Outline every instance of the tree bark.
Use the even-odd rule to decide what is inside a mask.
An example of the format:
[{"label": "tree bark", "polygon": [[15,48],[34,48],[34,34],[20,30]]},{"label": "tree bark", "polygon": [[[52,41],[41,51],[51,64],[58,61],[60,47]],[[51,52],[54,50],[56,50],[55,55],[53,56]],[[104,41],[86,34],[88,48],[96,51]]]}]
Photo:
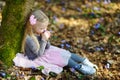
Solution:
[{"label": "tree bark", "polygon": [[6,63],[4,64],[10,66],[12,65],[12,61],[15,56],[16,53],[19,52],[20,52],[22,39],[23,38],[24,30],[25,20],[27,15],[30,11],[32,8],[34,1],[35,0],[6,0],[6,6],[4,8],[2,14],[3,12],[2,16],[3,16],[2,22],[2,26],[0,28],[0,60],[4,63]]}]

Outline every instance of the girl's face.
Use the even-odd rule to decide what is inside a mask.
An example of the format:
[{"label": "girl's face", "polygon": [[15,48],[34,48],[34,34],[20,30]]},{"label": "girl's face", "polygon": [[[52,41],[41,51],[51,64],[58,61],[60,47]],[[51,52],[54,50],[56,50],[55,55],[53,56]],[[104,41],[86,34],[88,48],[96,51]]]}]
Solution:
[{"label": "girl's face", "polygon": [[41,34],[45,31],[47,30],[48,22],[41,23],[37,21],[37,22],[34,26],[33,24],[33,29],[36,34]]}]

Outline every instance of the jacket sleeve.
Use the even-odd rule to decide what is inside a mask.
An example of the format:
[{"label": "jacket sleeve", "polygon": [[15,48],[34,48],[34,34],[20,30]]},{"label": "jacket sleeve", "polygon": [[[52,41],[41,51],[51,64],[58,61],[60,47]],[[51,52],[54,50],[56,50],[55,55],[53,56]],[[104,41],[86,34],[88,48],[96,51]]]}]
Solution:
[{"label": "jacket sleeve", "polygon": [[[45,48],[45,49],[49,49],[50,45],[50,42],[48,40]],[[37,38],[40,44],[41,44],[42,37],[41,36],[37,36]]]},{"label": "jacket sleeve", "polygon": [[42,40],[38,43],[40,43],[40,48],[38,52],[38,56],[39,56],[43,55],[46,48],[47,42],[47,41]]},{"label": "jacket sleeve", "polygon": [[40,56],[44,54],[45,49],[47,42],[47,41],[42,40],[38,43],[40,43],[40,47],[38,51],[37,48],[37,46],[35,42],[31,37],[27,37],[26,42],[26,44],[33,53],[33,54],[37,54],[35,55]]},{"label": "jacket sleeve", "polygon": [[46,45],[46,48],[44,49],[49,49],[51,44],[50,44],[49,40]]}]

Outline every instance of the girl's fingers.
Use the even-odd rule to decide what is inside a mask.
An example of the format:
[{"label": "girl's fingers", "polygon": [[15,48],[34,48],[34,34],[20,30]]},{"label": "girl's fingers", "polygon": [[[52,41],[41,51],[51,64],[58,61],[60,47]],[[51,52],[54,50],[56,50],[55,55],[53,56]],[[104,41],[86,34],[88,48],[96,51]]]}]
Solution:
[{"label": "girl's fingers", "polygon": [[52,34],[48,31],[46,31],[45,34],[46,35],[50,36]]},{"label": "girl's fingers", "polygon": [[44,37],[47,41],[50,37],[50,32],[49,31],[45,31],[43,34]]}]

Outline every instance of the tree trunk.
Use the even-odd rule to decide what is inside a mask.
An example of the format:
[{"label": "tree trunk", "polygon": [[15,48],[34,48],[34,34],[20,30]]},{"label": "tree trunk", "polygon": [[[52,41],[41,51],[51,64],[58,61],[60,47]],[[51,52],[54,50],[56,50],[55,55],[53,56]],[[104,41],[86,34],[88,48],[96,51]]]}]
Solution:
[{"label": "tree trunk", "polygon": [[27,15],[30,11],[33,5],[34,1],[35,0],[5,0],[6,2],[6,6],[4,8],[2,14],[3,12],[2,16],[3,16],[2,22],[2,26],[0,28],[0,60],[7,65],[10,66],[12,65],[12,59],[16,56],[14,55],[18,52],[20,52],[22,39],[23,38],[24,28],[25,23],[25,19]]}]

